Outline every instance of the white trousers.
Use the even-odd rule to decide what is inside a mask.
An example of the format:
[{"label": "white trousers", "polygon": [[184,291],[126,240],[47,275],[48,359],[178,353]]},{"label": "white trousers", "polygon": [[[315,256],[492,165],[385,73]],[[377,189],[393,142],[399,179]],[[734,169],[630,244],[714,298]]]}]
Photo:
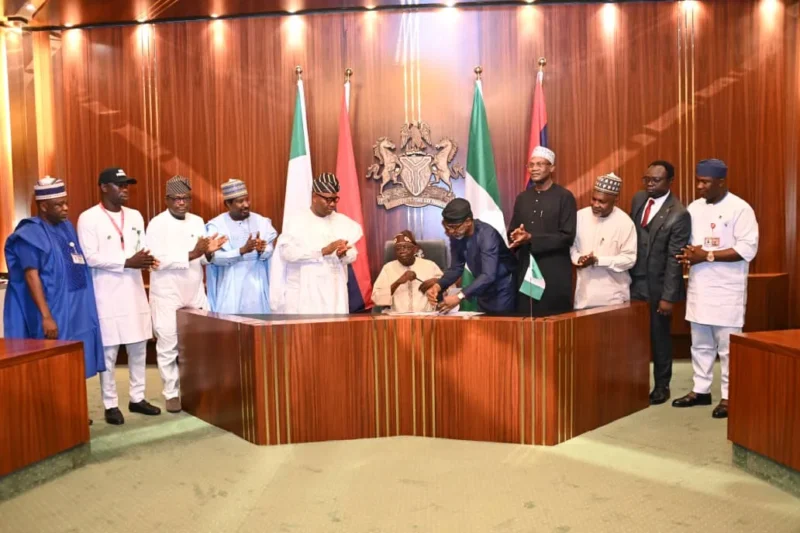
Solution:
[{"label": "white trousers", "polygon": [[156,346],[158,367],[163,383],[162,393],[166,399],[178,398],[180,385],[179,378],[179,369],[177,359],[178,355],[177,310],[182,307],[163,299],[156,299],[151,296],[151,309],[155,334],[157,338]]},{"label": "white trousers", "polygon": [[[131,403],[138,403],[144,399],[146,362],[146,348],[147,340],[136,343],[126,344],[126,351],[128,355],[129,377],[129,394]],[[118,397],[114,373],[119,348],[119,344],[112,346],[104,346],[104,356],[107,371],[100,373],[100,378],[103,402],[105,409],[118,408]]]},{"label": "white trousers", "polygon": [[742,332],[742,327],[732,327],[712,326],[690,322],[692,343],[691,350],[694,375],[694,383],[693,392],[700,394],[710,394],[713,380],[713,367],[718,353],[721,365],[721,395],[722,399],[728,400],[729,366],[729,357],[730,335]]}]

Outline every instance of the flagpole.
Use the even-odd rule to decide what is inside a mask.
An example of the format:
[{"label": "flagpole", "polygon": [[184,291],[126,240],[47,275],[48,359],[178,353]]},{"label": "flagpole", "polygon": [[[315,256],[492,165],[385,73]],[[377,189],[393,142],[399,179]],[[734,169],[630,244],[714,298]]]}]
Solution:
[{"label": "flagpole", "polygon": [[481,81],[482,74],[483,70],[481,66],[476,66],[474,69],[474,73],[476,77],[476,81]]},{"label": "flagpole", "polygon": [[543,73],[544,69],[547,64],[547,62],[546,58],[542,57],[541,56],[538,60],[539,70],[540,73]]},{"label": "flagpole", "polygon": [[295,73],[298,81],[302,81],[302,77],[303,71],[302,67],[298,65],[295,69]]}]

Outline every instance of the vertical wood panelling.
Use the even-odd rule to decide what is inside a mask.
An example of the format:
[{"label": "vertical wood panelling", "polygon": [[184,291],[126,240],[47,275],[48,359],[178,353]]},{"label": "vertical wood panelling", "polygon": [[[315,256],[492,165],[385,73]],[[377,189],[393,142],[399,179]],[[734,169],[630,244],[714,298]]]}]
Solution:
[{"label": "vertical wood panelling", "polygon": [[[786,89],[791,78],[784,32],[795,27],[781,8],[768,17],[755,0],[740,2],[698,2],[692,38],[680,3],[587,4],[437,9],[205,21],[150,25],[152,48],[143,53],[140,26],[64,31],[61,62],[63,73],[54,79],[65,135],[59,146],[71,185],[73,218],[96,201],[96,174],[102,167],[117,163],[141,180],[130,202],[148,217],[163,209],[163,182],[177,172],[194,179],[196,212],[206,220],[223,210],[218,186],[232,176],[247,180],[255,210],[281,225],[295,87],[295,65],[304,69],[311,154],[314,173],[335,168],[337,123],[345,67],[354,68],[351,123],[373,277],[381,267],[383,243],[400,230],[410,228],[425,238],[442,238],[439,208],[385,210],[375,204],[377,184],[364,179],[376,138],[386,135],[399,143],[399,129],[405,118],[404,102],[418,71],[422,119],[431,124],[433,141],[450,135],[461,145],[457,161],[465,164],[475,65],[482,65],[485,97],[503,207],[509,215],[524,172],[536,59],[548,58],[545,79],[550,141],[557,154],[556,179],[576,194],[580,206],[587,205],[593,178],[611,170],[624,177],[620,205],[627,208],[648,163],[656,157],[684,163],[679,180],[686,203],[693,198],[693,167],[695,159],[716,156],[729,162],[731,189],[751,203],[762,222],[762,246],[752,270],[773,273],[789,266],[783,247],[791,227],[780,206],[789,187],[783,178],[789,156]],[[403,68],[401,28],[419,23],[420,41],[419,68]],[[692,50],[679,61],[678,26]],[[455,182],[455,191],[463,195],[463,181]]]}]

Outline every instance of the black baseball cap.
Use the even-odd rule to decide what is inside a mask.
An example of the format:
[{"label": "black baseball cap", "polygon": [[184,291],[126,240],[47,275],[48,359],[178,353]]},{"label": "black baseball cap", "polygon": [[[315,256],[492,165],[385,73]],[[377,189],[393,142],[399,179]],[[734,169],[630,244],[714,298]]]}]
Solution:
[{"label": "black baseball cap", "polygon": [[99,173],[98,185],[107,184],[136,184],[138,180],[128,177],[122,168],[111,167],[113,168],[106,168]]}]

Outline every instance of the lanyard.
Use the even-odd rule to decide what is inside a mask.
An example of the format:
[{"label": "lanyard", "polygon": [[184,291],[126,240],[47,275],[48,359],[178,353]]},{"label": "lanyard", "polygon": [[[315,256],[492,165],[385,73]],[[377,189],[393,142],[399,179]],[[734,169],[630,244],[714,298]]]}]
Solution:
[{"label": "lanyard", "polygon": [[120,209],[121,217],[121,227],[117,225],[115,221],[108,212],[102,204],[101,202],[99,205],[101,209],[106,215],[109,219],[120,237],[121,248],[124,250],[125,246],[124,245],[124,210]]}]

